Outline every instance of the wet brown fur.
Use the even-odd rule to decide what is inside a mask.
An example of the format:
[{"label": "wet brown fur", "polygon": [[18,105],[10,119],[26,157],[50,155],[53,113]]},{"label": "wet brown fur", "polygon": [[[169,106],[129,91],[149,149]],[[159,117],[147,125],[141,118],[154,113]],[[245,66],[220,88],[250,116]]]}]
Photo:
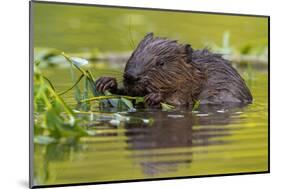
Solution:
[{"label": "wet brown fur", "polygon": [[114,78],[101,78],[97,84],[97,88],[102,90],[109,89],[113,92],[119,94],[124,94],[134,96],[146,96],[146,102],[152,106],[158,106],[162,101],[173,105],[186,105],[191,104],[198,100],[202,103],[206,104],[233,103],[249,103],[253,100],[251,94],[244,81],[236,70],[230,64],[227,60],[223,59],[221,55],[212,53],[207,50],[199,50],[193,51],[190,45],[177,43],[177,41],[164,38],[154,37],[151,32],[142,40],[127,62],[124,72],[124,88],[118,89]]}]

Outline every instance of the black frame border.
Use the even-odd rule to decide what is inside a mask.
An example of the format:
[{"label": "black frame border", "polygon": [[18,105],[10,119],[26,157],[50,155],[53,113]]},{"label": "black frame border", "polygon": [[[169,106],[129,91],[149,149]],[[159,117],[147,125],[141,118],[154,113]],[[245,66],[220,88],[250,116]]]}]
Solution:
[{"label": "black frame border", "polygon": [[[128,6],[106,5],[96,4],[78,3],[62,2],[50,1],[30,0],[29,3],[29,188],[45,188],[56,187],[79,186],[90,185],[105,184],[122,183],[126,183],[148,181],[174,180],[177,179],[203,178],[213,177],[230,176],[248,175],[259,174],[266,174],[270,173],[270,39],[270,15],[262,15],[246,14],[215,12],[183,10],[170,9],[154,8],[138,7]],[[77,183],[59,184],[45,185],[34,185],[33,180],[34,173],[33,164],[34,146],[33,139],[34,135],[33,110],[33,65],[34,59],[33,26],[33,8],[32,6],[34,3],[39,4],[48,4],[65,5],[82,6],[97,7],[108,8],[131,9],[138,10],[155,11],[178,12],[187,13],[208,14],[230,16],[260,17],[268,19],[268,170],[264,171],[254,172],[230,173],[205,175],[187,176],[171,177],[156,178],[142,179],[134,179],[124,180],[108,181],[89,182]]]}]

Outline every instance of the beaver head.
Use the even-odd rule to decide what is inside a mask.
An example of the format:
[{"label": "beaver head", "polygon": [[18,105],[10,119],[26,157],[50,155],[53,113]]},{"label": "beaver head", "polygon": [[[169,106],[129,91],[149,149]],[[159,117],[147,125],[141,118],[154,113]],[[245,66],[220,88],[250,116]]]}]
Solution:
[{"label": "beaver head", "polygon": [[[193,50],[189,44],[180,44],[175,40],[170,40],[165,38],[153,37],[153,33],[148,33],[139,44],[127,62],[124,72],[124,87],[128,94],[134,96],[143,96],[149,93],[160,93],[164,95],[181,91],[183,86],[186,89],[190,91],[190,97],[192,96],[193,80],[194,72],[196,72],[196,68],[191,64],[192,60],[192,54]],[[188,97],[186,90],[184,95]]]}]

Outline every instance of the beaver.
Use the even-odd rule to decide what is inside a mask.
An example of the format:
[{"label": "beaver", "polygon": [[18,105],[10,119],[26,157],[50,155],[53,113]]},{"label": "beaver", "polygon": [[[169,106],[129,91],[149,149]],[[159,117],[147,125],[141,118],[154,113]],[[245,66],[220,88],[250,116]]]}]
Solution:
[{"label": "beaver", "polygon": [[96,82],[96,87],[99,92],[103,92],[107,90],[114,94],[134,96],[144,96],[144,101],[148,106],[159,107],[161,102],[177,106],[187,106],[193,104],[198,101],[202,104],[209,104],[238,103],[247,104],[252,102],[252,96],[242,77],[239,74],[231,65],[229,61],[223,58],[221,54],[215,54],[206,49],[198,50],[193,50],[190,44],[180,44],[175,40],[159,37],[154,37],[153,33],[148,33],[141,41],[131,55],[126,64],[123,76],[123,87],[118,88],[117,80],[112,77],[101,77]]}]

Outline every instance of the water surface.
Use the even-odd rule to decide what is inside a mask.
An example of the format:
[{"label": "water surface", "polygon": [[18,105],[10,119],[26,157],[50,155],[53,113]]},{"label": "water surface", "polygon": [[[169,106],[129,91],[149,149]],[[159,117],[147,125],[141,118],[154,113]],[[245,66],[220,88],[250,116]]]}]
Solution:
[{"label": "water surface", "polygon": [[[238,71],[243,75],[254,97],[254,103],[243,107],[201,106],[197,111],[181,110],[166,111],[158,110],[140,109],[134,112],[118,112],[123,116],[153,119],[153,124],[148,124],[141,122],[121,122],[117,124],[110,121],[113,117],[106,117],[102,119],[89,122],[89,130],[95,131],[95,136],[83,137],[79,140],[64,140],[58,143],[43,145],[35,144],[34,162],[35,166],[35,184],[53,184],[74,183],[108,181],[156,178],[220,174],[254,172],[267,171],[268,167],[268,112],[267,69],[253,69],[249,70],[243,68]],[[68,68],[53,68],[44,70],[45,75],[52,80],[58,90],[64,90],[71,85]],[[120,70],[125,65],[114,66],[109,72],[107,63],[95,63],[89,67],[99,75],[113,74],[120,75]],[[73,109],[75,106],[74,93],[68,93],[64,98],[68,104],[73,104]]]}]

